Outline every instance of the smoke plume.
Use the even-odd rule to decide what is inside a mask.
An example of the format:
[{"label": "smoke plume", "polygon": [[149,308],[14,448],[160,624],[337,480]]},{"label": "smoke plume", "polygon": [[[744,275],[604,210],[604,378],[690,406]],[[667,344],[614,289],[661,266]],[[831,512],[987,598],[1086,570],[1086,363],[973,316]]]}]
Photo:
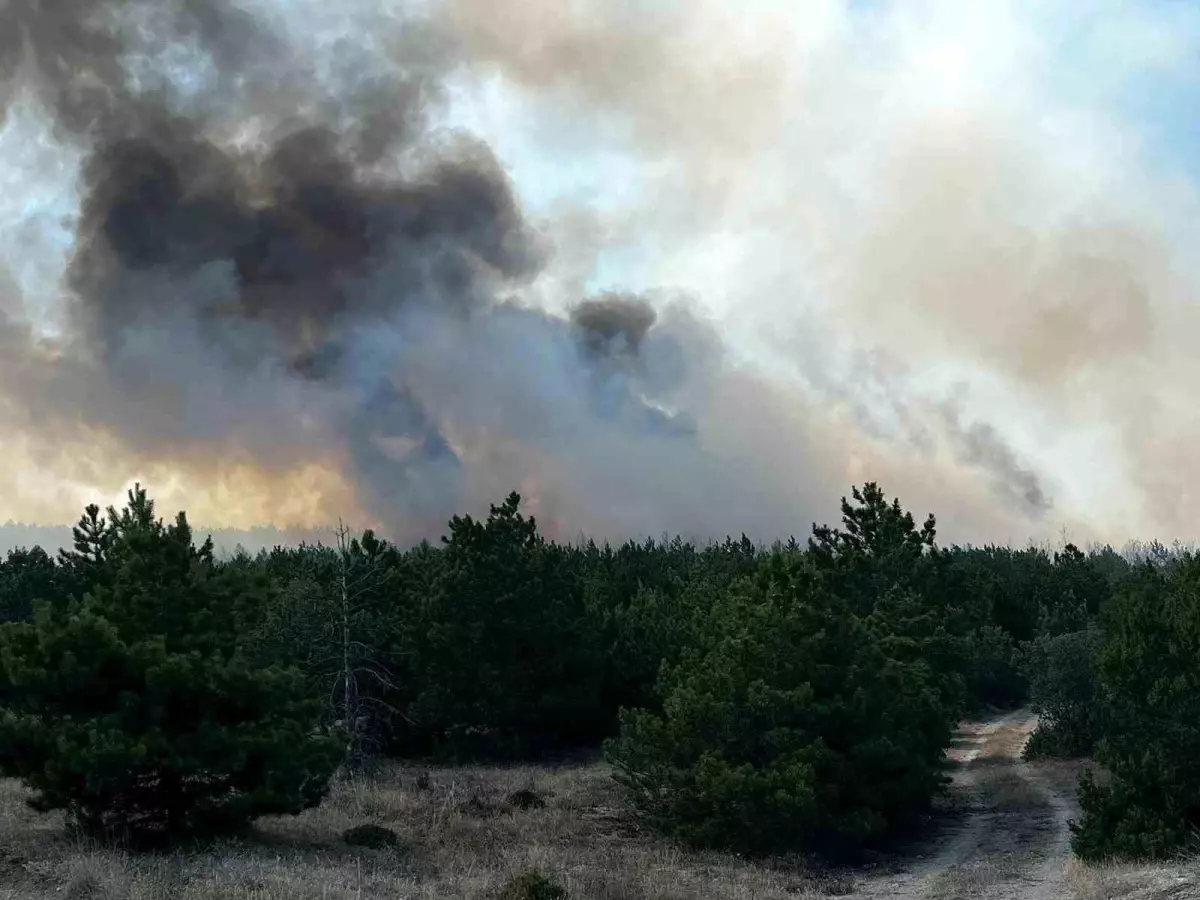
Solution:
[{"label": "smoke plume", "polygon": [[50,116],[54,138],[80,152],[78,213],[64,286],[68,296],[61,333],[45,338],[17,314],[4,320],[5,418],[31,462],[57,463],[83,483],[112,484],[106,465],[188,490],[205,485],[199,518],[221,517],[220,502],[265,518],[285,516],[295,490],[316,498],[301,519],[352,512],[403,540],[435,533],[448,515],[519,487],[529,493],[552,525],[603,533],[715,525],[714,500],[732,527],[785,526],[791,509],[756,471],[737,472],[701,442],[695,420],[713,400],[707,383],[721,367],[719,341],[710,328],[681,309],[664,318],[634,295],[582,299],[566,319],[520,304],[519,295],[546,265],[547,241],[527,219],[502,168],[486,145],[429,124],[439,96],[439,66],[391,41],[359,71],[322,71],[265,16],[224,0],[45,2],[4,7],[3,77],[11,103],[35,104]]},{"label": "smoke plume", "polygon": [[[51,114],[58,137],[83,148],[80,209],[66,282],[71,292],[66,332],[47,355],[8,328],[4,386],[31,406],[25,426],[70,444],[101,433],[134,459],[217,473],[239,464],[283,472],[322,462],[339,473],[363,510],[395,527],[431,513],[441,518],[454,504],[456,456],[418,395],[398,379],[390,348],[367,350],[362,335],[420,314],[464,322],[494,305],[498,290],[521,283],[538,269],[541,252],[498,163],[484,146],[464,140],[437,147],[424,128],[427,72],[380,65],[370,79],[319,79],[290,44],[245,10],[220,0],[71,3],[50,1],[6,6],[1,75]],[[194,83],[181,87],[164,48],[178,52]],[[390,440],[412,444],[408,454],[394,458],[383,445]],[[393,159],[407,155],[414,161],[402,175]]]},{"label": "smoke plume", "polygon": [[[1149,396],[1148,358],[1185,359],[1168,329],[1170,249],[1141,214],[1077,159],[1051,158],[1027,123],[1043,120],[1030,87],[997,68],[994,84],[922,69],[939,59],[922,41],[973,39],[949,2],[926,0],[902,9],[821,0],[798,13],[773,2],[668,4],[358,0],[333,7],[309,0],[0,0],[0,161],[19,152],[3,132],[23,128],[26,138],[27,208],[50,206],[33,184],[71,182],[70,218],[43,222],[0,276],[0,441],[13,464],[0,489],[11,516],[62,522],[97,491],[114,495],[135,478],[212,525],[315,524],[344,516],[404,540],[436,535],[447,517],[520,489],[548,529],[562,537],[658,533],[788,535],[832,514],[851,480],[875,479],[921,513],[934,508],[950,538],[1020,540],[1069,525],[1077,536],[1108,536],[1127,513],[1152,528],[1179,527],[1189,508],[1161,473],[1164,462],[1191,470],[1171,393]],[[1129,490],[1096,514],[1086,489],[1064,481],[1060,455],[1093,439],[1099,422]],[[539,173],[602,170],[593,200],[539,200],[518,133],[548,156]],[[988,0],[986,36],[1017,59],[1040,60],[1011,4]],[[598,276],[611,252],[635,246],[644,256],[615,287]],[[454,126],[469,96],[502,103],[503,113],[468,130]],[[630,160],[622,179],[605,174],[602,150]],[[23,236],[34,213],[19,212],[10,233]],[[54,253],[63,255],[63,278],[47,280]]]},{"label": "smoke plume", "polygon": [[1187,387],[1195,377],[1196,294],[1194,137],[1180,125],[1177,110],[1193,103],[1200,14],[1182,5],[1050,2],[1031,6],[1010,0],[784,4],[766,0],[678,4],[521,2],[515,14],[480,0],[448,0],[438,6],[444,28],[460,38],[479,71],[509,87],[504,106],[536,117],[536,134],[554,147],[619,146],[632,202],[611,202],[598,215],[612,234],[638,232],[649,251],[632,267],[640,278],[689,291],[722,321],[724,337],[746,348],[805,411],[805,432],[812,443],[836,445],[849,427],[847,458],[874,460],[864,469],[922,507],[949,508],[965,483],[989,489],[968,514],[966,532],[1019,540],[1029,534],[1124,541],[1130,534],[1192,535],[1200,473],[1186,449],[1200,437]]}]

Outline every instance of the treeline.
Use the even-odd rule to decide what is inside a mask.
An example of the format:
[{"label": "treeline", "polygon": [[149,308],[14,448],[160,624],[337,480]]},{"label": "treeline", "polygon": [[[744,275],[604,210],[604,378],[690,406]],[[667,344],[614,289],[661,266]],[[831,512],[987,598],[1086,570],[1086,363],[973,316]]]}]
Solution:
[{"label": "treeline", "polygon": [[[938,547],[933,516],[921,523],[869,483],[843,502],[839,526],[814,526],[810,537],[761,548],[744,537],[702,547],[680,540],[564,545],[544,539],[514,493],[483,520],[456,516],[440,544],[399,549],[372,534],[339,533],[333,546],[300,546],[216,559],[210,542],[196,546],[184,515],[164,526],[140,487],[123,510],[89,508],[74,530],[74,549],[52,556],[37,548],[11,551],[0,571],[0,768],[32,785],[41,808],[65,808],[81,827],[130,835],[177,834],[236,826],[266,813],[297,812],[321,801],[336,770],[382,756],[466,759],[528,758],[601,743],[640,817],[695,844],[757,851],[852,848],[900,825],[931,802],[945,781],[944,755],[956,722],[975,709],[1033,702],[1044,717],[1030,752],[1076,754],[1098,751],[1114,777],[1104,788],[1087,782],[1077,847],[1086,854],[1167,852],[1189,838],[1200,782],[1184,784],[1190,733],[1181,714],[1200,654],[1190,655],[1189,591],[1200,571],[1187,554],[1153,553],[1138,564],[1111,550]],[[1143,743],[1132,736],[1150,717],[1161,727]],[[1133,842],[1153,821],[1158,837]]]}]

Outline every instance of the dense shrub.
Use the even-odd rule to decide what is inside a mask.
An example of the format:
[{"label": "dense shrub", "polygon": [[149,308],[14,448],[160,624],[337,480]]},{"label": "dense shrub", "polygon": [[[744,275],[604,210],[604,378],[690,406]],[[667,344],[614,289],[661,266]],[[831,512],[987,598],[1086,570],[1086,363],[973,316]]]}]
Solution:
[{"label": "dense shrub", "polygon": [[464,757],[524,754],[599,739],[606,721],[602,706],[602,648],[572,568],[570,551],[539,536],[534,519],[519,514],[520,497],[514,493],[499,507],[493,506],[486,521],[454,517],[431,592],[407,630],[402,653],[413,675],[412,694],[397,725],[408,728],[406,746]]},{"label": "dense shrub", "polygon": [[65,579],[62,572],[53,559],[41,547],[35,547],[30,550],[16,549],[9,552],[6,559],[0,562],[0,622],[27,620],[32,617],[33,605],[37,600],[49,600],[62,595]]},{"label": "dense shrub", "polygon": [[888,502],[880,487],[872,482],[852,491],[853,502],[842,498],[842,527],[814,526],[807,557],[822,574],[825,584],[859,615],[870,618],[894,659],[926,667],[942,705],[949,715],[964,713],[969,705],[966,688],[971,617],[947,579],[947,555],[936,547],[936,521],[930,514],[918,530],[912,515],[902,508],[898,499]]},{"label": "dense shrub", "polygon": [[1026,756],[1081,757],[1092,753],[1103,733],[1103,708],[1097,688],[1097,661],[1103,634],[1098,627],[1092,626],[1079,631],[1054,636],[1044,635],[1027,645],[1024,652],[1024,667],[1029,679],[1031,704],[1041,719],[1026,747]]},{"label": "dense shrub", "polygon": [[1017,706],[1026,699],[1029,689],[1027,680],[1021,669],[1020,653],[1011,636],[997,625],[983,625],[971,633],[968,639],[967,652],[969,663],[967,674],[967,693],[975,705],[1008,708]]},{"label": "dense shrub", "polygon": [[[130,493],[129,505],[119,514],[113,509],[101,538],[81,534],[82,555],[93,585],[82,598],[36,604],[33,622],[8,623],[0,633],[0,769],[33,788],[36,809],[65,809],[74,821],[92,833],[118,833],[134,839],[235,827],[263,814],[297,813],[320,802],[343,750],[340,740],[313,730],[320,704],[309,696],[295,670],[252,667],[239,640],[262,603],[263,584],[217,572],[209,543],[197,549],[183,513],[169,528],[153,517],[153,504],[140,489]],[[84,552],[90,540],[94,558]]]},{"label": "dense shrub", "polygon": [[1104,732],[1097,757],[1112,776],[1106,786],[1086,777],[1081,784],[1082,819],[1075,831],[1074,849],[1085,860],[1113,855],[1140,858],[1163,858],[1194,844],[1200,821],[1200,709],[1200,558],[1185,555],[1170,566],[1142,565],[1112,600],[1104,622],[1104,639],[1099,656],[1099,680],[1105,706]]},{"label": "dense shrub", "polygon": [[743,582],[713,607],[713,633],[722,635],[708,651],[694,652],[664,673],[662,712],[632,711],[623,714],[620,735],[605,748],[638,812],[652,824],[700,845],[752,850],[795,849],[813,841],[856,842],[884,830],[914,806],[929,800],[941,782],[941,751],[950,735],[932,667],[922,661],[902,662],[886,652],[886,637],[834,592],[803,558],[787,561],[781,556],[766,561],[757,582]]}]

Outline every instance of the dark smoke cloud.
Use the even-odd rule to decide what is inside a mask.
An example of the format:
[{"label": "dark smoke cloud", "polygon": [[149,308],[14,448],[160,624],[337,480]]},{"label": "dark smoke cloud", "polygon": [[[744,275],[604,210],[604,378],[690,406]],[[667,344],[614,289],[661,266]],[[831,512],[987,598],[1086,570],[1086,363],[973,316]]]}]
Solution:
[{"label": "dark smoke cloud", "polygon": [[581,331],[585,345],[590,352],[611,355],[636,355],[643,340],[656,319],[655,310],[641,297],[611,293],[604,296],[584,301],[571,311],[571,321]]},{"label": "dark smoke cloud", "polygon": [[962,423],[960,410],[947,403],[942,409],[946,429],[963,461],[988,473],[997,492],[1003,497],[1031,515],[1038,516],[1048,512],[1053,506],[1051,498],[1047,496],[1037,475],[1032,469],[1021,465],[1017,455],[993,426],[984,422]]},{"label": "dark smoke cloud", "polygon": [[[427,105],[437,99],[438,66],[415,53],[410,67],[382,57],[364,72],[318,73],[286,39],[232,1],[194,0],[159,2],[42,0],[0,7],[0,77],[31,92],[53,117],[60,138],[84,149],[80,212],[67,282],[72,297],[66,332],[43,354],[27,328],[5,326],[3,372],[11,423],[67,448],[103,436],[139,464],[164,463],[202,473],[231,463],[280,472],[316,461],[340,470],[360,508],[401,538],[432,533],[465,502],[493,498],[557,465],[564,513],[603,498],[591,519],[598,527],[665,528],[680,520],[680,505],[633,498],[674,453],[699,458],[694,417],[669,401],[688,402],[689,366],[713,363],[685,316],[663,330],[651,305],[635,296],[608,295],[580,303],[567,321],[503,299],[531,281],[546,261],[545,240],[525,219],[500,164],[484,144],[431,132]],[[164,47],[177,48],[184,63],[163,61]]]},{"label": "dark smoke cloud", "polygon": [[[486,144],[436,127],[458,51],[510,62],[509,19],[484,4],[455,2],[457,36],[442,21],[398,20],[384,10],[336,9],[330,21],[360,16],[346,31],[297,23],[257,0],[0,0],[0,116],[6,97],[33,100],[53,121],[55,138],[84,155],[63,332],[46,339],[15,313],[0,321],[0,422],[37,466],[67,471],[74,485],[106,484],[115,496],[128,478],[184,474],[181,501],[198,485],[210,494],[196,521],[288,522],[278,510],[303,510],[307,523],[354,515],[401,540],[436,535],[449,515],[521,489],[546,527],[564,537],[681,531],[700,538],[744,531],[763,540],[801,531],[835,507],[848,479],[872,478],[931,503],[956,536],[976,537],[1043,513],[1050,505],[1038,480],[990,426],[964,423],[915,390],[879,356],[843,373],[823,363],[817,334],[808,373],[809,400],[772,385],[732,360],[719,330],[679,298],[621,293],[566,298],[567,316],[553,315],[531,305],[554,243],[524,213],[501,165]],[[637,106],[640,132],[668,145],[681,133],[698,148],[733,132],[742,136],[683,170],[726,173],[700,194],[715,203],[756,167],[724,165],[769,133],[779,93],[758,78],[715,77],[703,53],[689,59],[685,92],[655,75],[650,93],[610,65],[608,49],[637,44],[635,70],[654,73],[669,63],[672,27],[637,39],[618,15],[597,46],[571,21],[548,55],[518,59],[529,84],[558,83],[558,64],[584,59],[585,95]],[[556,259],[590,275],[588,253],[557,232]],[[18,307],[16,285],[0,285],[0,313]],[[555,23],[548,3],[520,21]],[[948,445],[959,469],[928,463]],[[731,132],[728,112],[744,112]],[[1009,502],[992,515],[995,495]]]}]

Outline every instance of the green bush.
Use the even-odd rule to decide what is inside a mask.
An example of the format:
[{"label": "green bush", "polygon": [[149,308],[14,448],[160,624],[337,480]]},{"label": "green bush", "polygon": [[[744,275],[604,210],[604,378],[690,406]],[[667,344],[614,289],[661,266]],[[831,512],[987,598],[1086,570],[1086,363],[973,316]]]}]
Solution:
[{"label": "green bush", "polygon": [[1103,708],[1097,688],[1097,660],[1103,635],[1098,627],[1092,626],[1080,631],[1053,636],[1040,636],[1025,648],[1024,668],[1029,679],[1031,704],[1040,717],[1039,725],[1026,746],[1025,757],[1083,757],[1092,753],[1103,733]]},{"label": "green bush", "polygon": [[1200,819],[1200,715],[1200,558],[1184,554],[1171,567],[1141,566],[1116,594],[1104,619],[1104,639],[1099,656],[1099,680],[1105,706],[1104,733],[1097,756],[1112,777],[1106,786],[1085,777],[1081,785],[1082,821],[1075,827],[1074,850],[1089,861],[1106,857],[1163,858],[1194,846]]},{"label": "green bush", "polygon": [[413,678],[402,720],[410,727],[404,750],[429,750],[454,757],[517,756],[588,742],[598,743],[607,722],[602,705],[603,676],[602,649],[572,566],[573,556],[568,549],[547,541],[538,533],[535,520],[519,514],[520,497],[514,493],[499,507],[493,506],[486,522],[458,516],[451,520],[435,582],[405,634],[406,644],[399,649]]},{"label": "green bush", "polygon": [[1094,862],[1114,858],[1141,860],[1167,859],[1200,852],[1200,820],[1194,803],[1175,795],[1163,778],[1148,778],[1140,782],[1128,777],[1114,778],[1109,785],[1100,785],[1089,771],[1081,777],[1079,800],[1084,813],[1081,823],[1073,827],[1073,850],[1082,859]]},{"label": "green bush", "polygon": [[169,528],[154,518],[152,502],[137,488],[122,513],[111,510],[102,548],[89,563],[91,589],[82,599],[36,604],[34,621],[5,624],[0,634],[0,771],[21,779],[36,792],[32,804],[42,810],[63,809],[85,830],[137,840],[235,827],[263,814],[297,813],[320,802],[344,750],[339,738],[314,730],[321,703],[309,699],[295,671],[250,666],[239,642],[261,601],[262,584],[216,572],[209,542],[197,550],[184,514]]},{"label": "green bush", "polygon": [[18,549],[9,551],[6,559],[0,562],[0,621],[30,620],[34,603],[39,600],[48,600],[60,595],[66,579],[52,558],[39,546],[30,550]]},{"label": "green bush", "polygon": [[1007,708],[1019,705],[1028,695],[1029,685],[1021,670],[1018,651],[1010,635],[999,626],[985,625],[972,632],[969,638],[967,651],[970,662],[967,674],[967,692],[975,706],[989,706]]},{"label": "green bush", "polygon": [[638,812],[653,825],[699,845],[750,851],[794,850],[813,842],[858,842],[884,830],[917,805],[929,801],[942,781],[942,750],[950,734],[933,671],[922,661],[902,662],[886,653],[882,637],[842,599],[830,592],[804,559],[786,563],[780,556],[766,562],[757,582],[744,582],[713,608],[712,633],[722,635],[708,650],[694,652],[663,674],[663,712],[633,711],[623,714],[620,734],[605,749]]},{"label": "green bush", "polygon": [[870,621],[893,658],[926,668],[943,707],[952,715],[964,713],[969,705],[966,690],[968,616],[964,614],[961,597],[947,589],[948,554],[936,548],[936,519],[930,514],[918,529],[914,519],[894,497],[890,503],[877,484],[868,483],[841,501],[842,527],[814,526],[808,556],[830,589],[849,604],[852,611]]}]

